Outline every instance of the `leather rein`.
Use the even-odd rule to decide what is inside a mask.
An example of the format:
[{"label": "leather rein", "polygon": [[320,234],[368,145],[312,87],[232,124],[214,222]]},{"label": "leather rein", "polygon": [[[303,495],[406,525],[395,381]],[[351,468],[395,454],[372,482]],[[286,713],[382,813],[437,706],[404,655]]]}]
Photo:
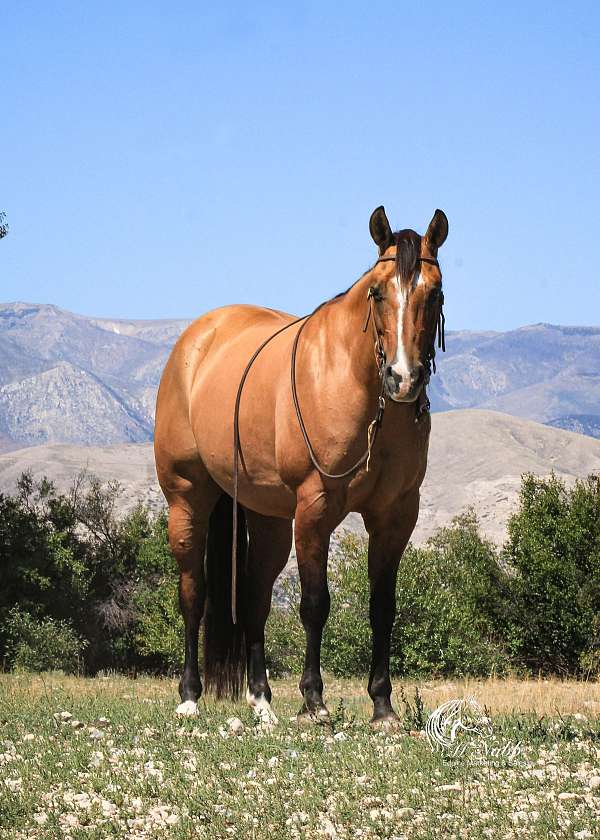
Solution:
[{"label": "leather rein", "polygon": [[[362,332],[366,332],[370,320],[373,326],[375,346],[375,358],[381,384],[379,392],[377,412],[368,427],[367,436],[367,449],[353,465],[341,473],[328,473],[319,463],[305,425],[298,399],[296,380],[296,356],[300,336],[307,323],[318,311],[330,301],[326,301],[321,304],[307,316],[303,316],[288,323],[276,331],[260,344],[251,357],[244,370],[237,391],[234,410],[233,437],[234,437],[233,466],[232,557],[232,590],[231,595],[233,624],[237,624],[237,563],[238,517],[237,513],[238,497],[240,446],[239,419],[240,403],[245,382],[255,360],[265,347],[282,332],[303,321],[296,334],[292,346],[290,369],[290,380],[292,397],[295,411],[311,462],[320,475],[325,478],[334,480],[347,478],[366,463],[368,472],[371,451],[382,424],[386,402],[385,391],[385,370],[387,361],[381,337],[377,329],[373,307],[373,302],[376,298],[375,288],[371,286],[367,292],[368,308]],[[445,318],[443,312],[443,294],[442,292],[436,332],[439,346],[445,352]],[[434,340],[428,352],[426,363],[428,383],[432,367],[435,374],[435,335]],[[424,262],[439,266],[436,258],[418,257],[417,262]],[[375,265],[381,262],[396,261],[396,256],[383,256],[378,258]],[[429,410],[429,400],[426,398],[424,407],[417,415],[417,421],[422,413]]]}]

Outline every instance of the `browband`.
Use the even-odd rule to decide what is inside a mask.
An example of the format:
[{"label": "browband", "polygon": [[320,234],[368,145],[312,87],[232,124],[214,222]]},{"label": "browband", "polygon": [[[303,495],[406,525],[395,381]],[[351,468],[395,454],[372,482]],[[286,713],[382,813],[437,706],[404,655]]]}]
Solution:
[{"label": "browband", "polygon": [[[439,267],[438,260],[434,258],[424,257],[417,257],[416,262],[423,262],[438,266]],[[385,261],[396,261],[396,255],[392,256],[387,256],[379,257],[375,264]]]}]

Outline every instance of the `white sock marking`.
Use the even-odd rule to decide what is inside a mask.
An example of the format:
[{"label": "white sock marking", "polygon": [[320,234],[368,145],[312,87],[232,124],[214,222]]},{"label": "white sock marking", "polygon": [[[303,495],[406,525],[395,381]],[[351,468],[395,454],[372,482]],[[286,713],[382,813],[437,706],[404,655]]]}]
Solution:
[{"label": "white sock marking", "polygon": [[277,725],[279,721],[273,711],[270,704],[266,699],[264,695],[254,696],[248,689],[246,695],[246,700],[253,710],[261,725],[269,727]]},{"label": "white sock marking", "polygon": [[193,716],[198,714],[198,710],[197,703],[191,700],[187,700],[176,707],[175,713],[180,716]]}]

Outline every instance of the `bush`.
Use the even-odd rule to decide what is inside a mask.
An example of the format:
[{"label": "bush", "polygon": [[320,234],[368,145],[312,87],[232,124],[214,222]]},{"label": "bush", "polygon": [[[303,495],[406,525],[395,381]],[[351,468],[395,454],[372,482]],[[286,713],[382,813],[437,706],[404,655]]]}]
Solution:
[{"label": "bush", "polygon": [[[394,674],[427,675],[483,675],[516,667],[582,675],[600,674],[600,480],[592,476],[568,490],[558,478],[523,477],[519,509],[509,522],[509,537],[502,553],[479,535],[475,515],[468,512],[437,533],[424,547],[409,547],[401,560],[397,589],[397,617],[392,631],[391,668]],[[183,655],[183,625],[178,606],[178,574],[168,544],[166,515],[155,518],[142,505],[123,518],[116,515],[119,487],[81,475],[67,494],[59,494],[47,480],[36,484],[24,474],[13,497],[0,494],[0,658],[8,667],[80,669],[92,674],[99,669],[169,671],[179,669]],[[322,645],[322,666],[338,675],[363,675],[369,671],[371,654],[367,541],[348,534],[331,553],[329,576],[332,606]],[[304,656],[304,633],[299,616],[299,578],[290,576],[278,588],[282,596],[273,608],[266,629],[266,661],[273,676],[301,672]]]},{"label": "bush", "polygon": [[138,653],[147,659],[152,668],[161,671],[171,671],[182,666],[184,650],[184,625],[178,605],[178,575],[175,562],[168,544],[167,518],[163,513],[155,522],[149,535],[143,542],[138,553],[137,564],[138,579],[135,590],[134,600],[136,621],[135,642]]},{"label": "bush", "polygon": [[8,612],[6,630],[8,659],[11,666],[17,669],[28,671],[62,670],[66,673],[79,673],[81,669],[83,651],[87,643],[78,636],[69,621],[58,621],[51,618],[39,618],[15,607]]},{"label": "bush", "polygon": [[[495,547],[479,536],[475,514],[469,513],[454,520],[450,527],[442,530],[422,548],[409,547],[402,558],[397,583],[397,614],[392,633],[391,670],[393,674],[427,675],[436,674],[481,675],[506,671],[510,665],[504,639],[510,608],[508,597],[508,578],[499,566]],[[330,564],[331,613],[323,635],[322,667],[336,675],[363,675],[369,671],[371,656],[371,632],[369,618],[368,541],[354,535],[345,535],[335,551]],[[274,608],[267,627],[267,646],[269,666],[274,673],[298,672],[302,666],[304,651],[304,635],[299,616],[299,585],[297,579],[286,583],[287,605]]]},{"label": "bush", "polygon": [[367,558],[368,544],[366,539],[350,534],[345,534],[336,547],[330,562],[329,577],[331,596],[331,611],[323,636],[322,657],[323,667],[336,675],[363,675],[369,672],[371,655],[371,632],[369,620],[369,587]]},{"label": "bush", "polygon": [[516,571],[512,587],[515,615],[511,630],[511,646],[514,654],[530,668],[565,673],[598,671],[600,644],[600,478],[592,476],[583,481],[577,481],[570,491],[555,475],[547,479],[526,475],[522,482],[519,511],[509,521],[509,538],[505,547],[506,558]]},{"label": "bush", "polygon": [[435,675],[480,676],[504,672],[511,667],[505,641],[510,608],[508,577],[499,565],[495,546],[480,536],[475,515],[470,511],[454,519],[450,526],[439,531],[421,548],[408,547],[400,564],[397,593],[397,615],[392,638],[392,667],[395,672],[418,675]]}]

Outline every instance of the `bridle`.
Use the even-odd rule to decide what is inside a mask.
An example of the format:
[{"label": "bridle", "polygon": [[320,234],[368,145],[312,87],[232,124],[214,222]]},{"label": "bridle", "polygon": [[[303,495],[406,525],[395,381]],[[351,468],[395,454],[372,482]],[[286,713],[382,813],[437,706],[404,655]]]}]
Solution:
[{"label": "bridle", "polygon": [[[445,317],[443,311],[444,298],[443,291],[441,291],[439,300],[440,304],[436,329],[438,347],[445,353]],[[435,354],[435,349],[436,339],[434,334],[434,339],[428,351],[425,363],[427,370],[427,376],[436,373]],[[434,265],[439,268],[439,263],[436,258],[426,257],[417,257],[416,262],[426,263]],[[376,261],[375,265],[381,262],[392,261],[396,261],[396,256],[382,256]],[[371,294],[373,287],[369,288],[369,294]]]},{"label": "bridle", "polygon": [[[335,480],[347,478],[365,464],[368,472],[372,448],[382,424],[386,404],[385,387],[385,372],[387,361],[381,337],[376,325],[373,307],[377,291],[372,285],[367,292],[368,310],[362,331],[366,332],[370,320],[373,327],[375,347],[375,356],[380,384],[377,412],[368,427],[367,436],[367,449],[353,465],[341,473],[329,473],[319,463],[307,431],[298,399],[296,380],[296,356],[300,336],[306,325],[316,313],[330,301],[325,301],[308,315],[294,320],[277,330],[258,346],[245,367],[237,391],[234,410],[233,491],[232,534],[232,620],[236,625],[237,617],[237,550],[238,526],[237,509],[240,454],[245,468],[240,446],[239,421],[240,403],[244,385],[250,370],[257,357],[270,342],[284,331],[303,321],[296,334],[292,346],[290,366],[290,380],[293,403],[300,428],[312,464],[322,477]],[[432,370],[436,373],[435,358],[435,341],[437,333],[438,345],[445,352],[445,321],[443,307],[443,292],[440,297],[440,304],[436,331],[425,361],[427,385]],[[417,409],[415,422],[431,408],[426,396],[424,401]],[[416,257],[416,263],[423,262],[439,266],[437,259],[428,257]],[[379,256],[373,267],[381,262],[396,261],[396,256]]]}]

